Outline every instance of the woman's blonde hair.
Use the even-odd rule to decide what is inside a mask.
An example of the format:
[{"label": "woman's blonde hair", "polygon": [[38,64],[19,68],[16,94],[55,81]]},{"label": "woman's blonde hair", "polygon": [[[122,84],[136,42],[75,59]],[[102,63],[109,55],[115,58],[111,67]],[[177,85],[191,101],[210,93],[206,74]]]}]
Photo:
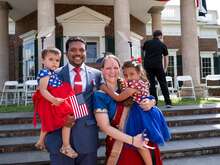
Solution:
[{"label": "woman's blonde hair", "polygon": [[106,55],[103,59],[101,63],[101,68],[104,68],[105,63],[107,59],[113,59],[118,63],[119,67],[121,66],[120,63],[119,58],[112,54],[107,54],[109,55]]}]

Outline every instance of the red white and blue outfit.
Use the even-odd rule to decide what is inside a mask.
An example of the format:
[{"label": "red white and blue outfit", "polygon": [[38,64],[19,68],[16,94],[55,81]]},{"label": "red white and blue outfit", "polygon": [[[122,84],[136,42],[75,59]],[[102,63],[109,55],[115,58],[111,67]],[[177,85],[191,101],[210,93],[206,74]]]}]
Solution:
[{"label": "red white and blue outfit", "polygon": [[150,85],[148,81],[138,80],[132,80],[127,82],[127,86],[134,89],[137,89],[139,92],[133,96],[134,103],[131,107],[130,113],[127,121],[126,132],[128,134],[132,136],[134,136],[144,131],[147,135],[151,142],[156,143],[154,144],[164,145],[165,141],[168,141],[171,137],[168,126],[162,113],[158,107],[156,106],[152,107],[150,111],[144,111],[139,105],[142,99],[146,98],[150,100],[154,99],[154,97],[153,96],[149,96],[149,85]]},{"label": "red white and blue outfit", "polygon": [[[33,96],[34,110],[34,117],[33,122],[35,126],[36,124],[36,114],[38,113],[39,117],[41,121],[41,126],[43,131],[50,132],[60,128],[63,127],[66,119],[67,115],[73,114],[73,111],[71,106],[69,102],[66,100],[64,102],[57,106],[54,105],[49,101],[41,94],[39,89],[37,89]],[[54,71],[47,69],[42,69],[38,74],[37,79],[39,84],[40,79],[49,76],[49,79],[47,89],[53,97],[61,98],[65,99],[75,94],[70,84],[65,82],[62,82]]]}]

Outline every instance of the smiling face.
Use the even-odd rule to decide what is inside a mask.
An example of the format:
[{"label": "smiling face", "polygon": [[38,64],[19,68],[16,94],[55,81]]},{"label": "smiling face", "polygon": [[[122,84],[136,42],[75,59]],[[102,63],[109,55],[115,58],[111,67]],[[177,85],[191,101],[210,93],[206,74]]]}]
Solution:
[{"label": "smiling face", "polygon": [[85,60],[86,56],[86,51],[85,44],[79,41],[73,41],[75,42],[71,42],[70,41],[69,46],[67,53],[67,57],[69,61],[70,64],[76,67],[78,67],[82,65],[82,64]]},{"label": "smiling face", "polygon": [[141,77],[141,73],[140,72],[135,69],[137,68],[131,67],[126,67],[123,69],[123,73],[125,80],[139,80]]},{"label": "smiling face", "polygon": [[43,57],[42,62],[44,66],[45,67],[51,70],[55,70],[59,67],[61,56],[59,54],[51,53],[53,52],[48,52],[44,58]]},{"label": "smiling face", "polygon": [[117,85],[115,84],[117,84],[117,80],[119,76],[120,71],[120,67],[119,64],[115,59],[111,58],[107,58],[105,61],[102,69],[102,73],[105,80],[107,84]]}]

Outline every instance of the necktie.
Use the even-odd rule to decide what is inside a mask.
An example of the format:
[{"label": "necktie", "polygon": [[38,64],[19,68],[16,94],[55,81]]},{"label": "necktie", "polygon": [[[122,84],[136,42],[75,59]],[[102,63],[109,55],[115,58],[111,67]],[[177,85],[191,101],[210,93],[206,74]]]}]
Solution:
[{"label": "necktie", "polygon": [[72,70],[74,70],[76,74],[74,78],[74,88],[75,94],[78,94],[82,92],[82,82],[80,74],[80,67],[76,67]]}]

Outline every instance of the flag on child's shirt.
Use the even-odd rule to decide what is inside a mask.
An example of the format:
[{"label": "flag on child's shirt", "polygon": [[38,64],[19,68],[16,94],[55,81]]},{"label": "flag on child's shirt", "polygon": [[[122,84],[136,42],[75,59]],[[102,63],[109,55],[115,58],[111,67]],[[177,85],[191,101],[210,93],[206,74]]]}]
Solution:
[{"label": "flag on child's shirt", "polygon": [[83,95],[81,94],[79,95],[75,95],[71,96],[68,98],[67,99],[67,100],[70,104],[73,110],[73,114],[75,119],[78,119],[88,115],[88,110],[86,105],[84,101]]}]

